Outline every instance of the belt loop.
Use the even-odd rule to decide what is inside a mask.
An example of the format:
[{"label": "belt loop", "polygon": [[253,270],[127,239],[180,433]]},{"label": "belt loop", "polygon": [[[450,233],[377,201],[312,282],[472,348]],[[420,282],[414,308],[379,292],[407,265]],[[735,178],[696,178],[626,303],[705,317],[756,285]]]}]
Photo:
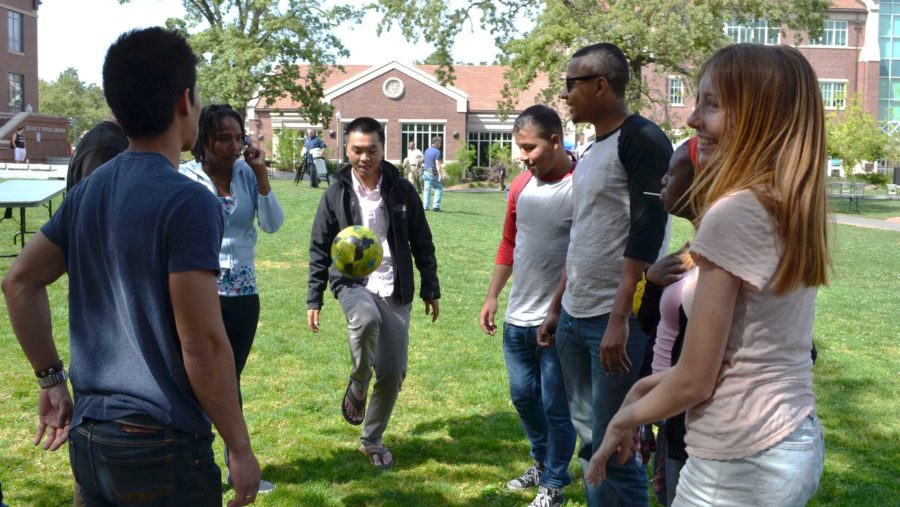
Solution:
[{"label": "belt loop", "polygon": [[90,472],[91,480],[95,489],[99,489],[95,468],[94,462],[93,447],[93,434],[95,423],[93,420],[88,423],[88,443],[87,456],[89,461],[90,467]]}]

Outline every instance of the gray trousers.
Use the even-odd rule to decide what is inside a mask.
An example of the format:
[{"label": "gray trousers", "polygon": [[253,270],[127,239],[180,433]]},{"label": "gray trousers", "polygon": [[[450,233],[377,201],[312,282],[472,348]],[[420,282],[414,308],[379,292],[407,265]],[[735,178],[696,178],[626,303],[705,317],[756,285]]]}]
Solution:
[{"label": "gray trousers", "polygon": [[367,389],[374,372],[375,382],[368,401],[361,439],[362,445],[380,445],[383,433],[386,429],[407,371],[408,359],[408,333],[411,304],[397,304],[389,298],[382,298],[368,291],[364,286],[354,285],[342,288],[339,293],[339,300],[348,323],[351,364],[350,378],[357,388]]}]

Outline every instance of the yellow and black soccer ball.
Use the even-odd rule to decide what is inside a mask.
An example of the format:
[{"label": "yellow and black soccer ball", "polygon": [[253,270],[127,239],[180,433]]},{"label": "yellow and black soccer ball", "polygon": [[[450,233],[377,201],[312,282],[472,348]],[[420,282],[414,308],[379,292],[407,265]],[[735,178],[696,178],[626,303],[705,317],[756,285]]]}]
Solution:
[{"label": "yellow and black soccer ball", "polygon": [[377,269],[383,260],[383,250],[380,238],[371,230],[362,226],[354,225],[343,229],[334,239],[331,249],[331,256],[335,266],[345,276],[353,278],[362,278],[367,276]]}]

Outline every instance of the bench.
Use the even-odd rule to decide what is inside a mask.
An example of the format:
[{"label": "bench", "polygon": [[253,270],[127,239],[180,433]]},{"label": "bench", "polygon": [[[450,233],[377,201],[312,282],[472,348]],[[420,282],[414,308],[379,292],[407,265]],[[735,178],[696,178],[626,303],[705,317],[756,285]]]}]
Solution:
[{"label": "bench", "polygon": [[838,182],[829,182],[829,198],[845,198],[849,200],[851,210],[859,211],[859,202],[867,196],[864,195],[865,187],[865,183]]}]

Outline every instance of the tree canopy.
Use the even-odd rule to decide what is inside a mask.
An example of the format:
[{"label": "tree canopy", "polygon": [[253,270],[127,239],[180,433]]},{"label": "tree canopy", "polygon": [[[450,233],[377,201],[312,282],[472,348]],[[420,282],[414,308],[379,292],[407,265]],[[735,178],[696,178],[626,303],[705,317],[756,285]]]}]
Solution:
[{"label": "tree canopy", "polygon": [[883,132],[876,119],[866,111],[860,97],[854,95],[847,100],[845,110],[829,113],[826,119],[828,155],[834,158],[842,159],[846,176],[851,174],[854,167],[861,161],[875,161],[885,156],[885,150],[890,139],[888,135]]},{"label": "tree canopy", "polygon": [[73,127],[69,131],[69,141],[74,144],[79,133],[88,130],[108,116],[110,112],[101,88],[94,84],[88,84],[80,80],[77,69],[68,68],[60,73],[56,81],[49,81],[39,80],[38,84],[39,92],[39,111],[49,114],[53,114],[73,118],[74,122]]},{"label": "tree canopy", "polygon": [[[776,2],[769,0],[612,0],[599,3],[595,0],[504,0],[493,2],[466,0],[453,9],[444,0],[378,0],[377,9],[384,15],[378,29],[385,30],[396,24],[408,40],[425,40],[437,49],[432,56],[449,55],[440,61],[444,72],[437,77],[452,84],[452,62],[449,57],[451,48],[462,31],[476,24],[493,34],[501,52],[500,63],[509,67],[502,108],[511,109],[519,92],[528,88],[540,73],[550,76],[550,84],[542,96],[547,103],[561,90],[561,80],[552,78],[563,75],[571,53],[580,47],[597,42],[610,42],[620,47],[629,59],[633,77],[629,96],[632,108],[638,108],[642,92],[647,93],[642,71],[649,65],[658,65],[665,71],[689,76],[716,49],[729,42],[723,31],[724,24],[733,18],[740,22],[764,18],[770,27],[782,27],[810,32],[815,36],[823,30],[829,0],[787,0]],[[531,28],[524,32],[519,27],[530,24]]]},{"label": "tree canopy", "polygon": [[[309,0],[182,0],[186,14],[184,18],[169,18],[167,26],[184,32],[201,61],[198,67],[198,80],[204,102],[229,103],[241,114],[249,101],[262,97],[270,101],[289,96],[299,105],[300,114],[315,123],[331,117],[331,107],[321,101],[325,79],[338,58],[349,56],[336,30],[342,23],[361,19],[361,10],[347,5],[324,7],[321,2]],[[132,0],[118,0],[123,4]]]}]

